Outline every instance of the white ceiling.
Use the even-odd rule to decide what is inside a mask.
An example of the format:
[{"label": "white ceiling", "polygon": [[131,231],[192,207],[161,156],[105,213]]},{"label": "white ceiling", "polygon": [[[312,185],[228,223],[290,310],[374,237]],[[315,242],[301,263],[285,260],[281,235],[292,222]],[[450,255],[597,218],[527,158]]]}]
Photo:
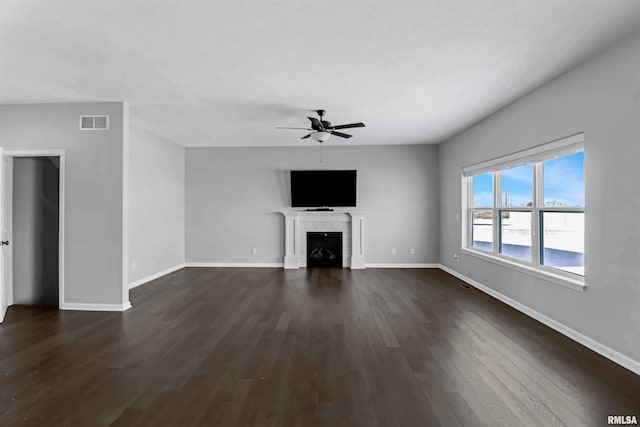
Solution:
[{"label": "white ceiling", "polygon": [[324,108],[333,124],[363,121],[367,127],[350,131],[355,136],[347,141],[334,137],[327,144],[361,145],[438,143],[531,90],[640,29],[640,0],[578,0],[306,1],[140,1],[0,0],[0,103],[19,103],[73,101],[127,101],[131,107],[132,126],[186,146],[270,146],[318,144],[310,140],[299,141],[305,131],[275,130],[275,126],[307,126],[310,110]]}]

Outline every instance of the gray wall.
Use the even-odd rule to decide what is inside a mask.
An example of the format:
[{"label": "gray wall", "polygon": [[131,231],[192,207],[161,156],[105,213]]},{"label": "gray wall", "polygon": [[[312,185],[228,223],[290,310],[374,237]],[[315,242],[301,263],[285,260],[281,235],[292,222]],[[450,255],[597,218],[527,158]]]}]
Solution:
[{"label": "gray wall", "polygon": [[132,283],[185,262],[185,148],[146,133],[132,131],[130,142],[129,231],[130,264],[129,281]]},{"label": "gray wall", "polygon": [[59,188],[59,168],[49,157],[29,157],[27,158],[15,158],[13,162],[13,231],[11,243],[13,247],[13,304],[58,305],[58,270]]},{"label": "gray wall", "polygon": [[[186,155],[186,262],[249,262],[282,263],[284,254],[284,221],[280,211],[290,209],[288,174],[291,169],[358,169],[358,211],[365,211],[365,255],[367,263],[438,263],[439,222],[437,145],[368,147],[324,146],[324,163],[319,163],[319,145],[311,147],[275,148],[188,148]],[[391,255],[391,248],[397,248],[397,255]],[[409,255],[409,248],[415,248],[415,255]],[[257,255],[252,255],[252,247],[257,248]]]},{"label": "gray wall", "polygon": [[[123,194],[124,180],[123,151],[126,144],[123,127],[126,110],[124,103],[79,103],[75,104],[48,104],[0,105],[0,146],[7,150],[66,149],[65,246],[65,303],[123,304],[123,254],[125,238],[123,234],[123,214],[125,210]],[[79,117],[83,114],[110,114],[110,131],[83,131],[79,129]]]},{"label": "gray wall", "polygon": [[[441,237],[440,252],[443,264],[559,322],[636,360],[640,360],[640,228],[638,220],[640,209],[640,168],[637,163],[640,156],[640,39],[637,35],[533,92],[440,146]],[[461,227],[456,217],[461,207],[461,171],[462,167],[573,134],[585,131],[586,217],[586,290],[581,293],[514,270],[462,254],[458,263],[454,260],[453,253],[460,253]]]}]

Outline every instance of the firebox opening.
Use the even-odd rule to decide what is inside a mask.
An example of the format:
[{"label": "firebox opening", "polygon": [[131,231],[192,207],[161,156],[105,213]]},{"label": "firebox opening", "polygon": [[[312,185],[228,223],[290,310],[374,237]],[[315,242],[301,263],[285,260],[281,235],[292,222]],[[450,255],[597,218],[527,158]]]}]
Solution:
[{"label": "firebox opening", "polygon": [[343,267],[342,242],[342,232],[307,232],[307,267]]}]

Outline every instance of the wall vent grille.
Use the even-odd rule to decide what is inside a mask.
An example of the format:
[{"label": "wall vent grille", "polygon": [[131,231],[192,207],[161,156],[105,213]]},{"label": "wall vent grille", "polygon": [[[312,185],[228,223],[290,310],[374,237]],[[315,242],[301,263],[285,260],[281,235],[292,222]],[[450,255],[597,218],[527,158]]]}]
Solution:
[{"label": "wall vent grille", "polygon": [[80,118],[80,130],[109,130],[109,115],[81,115]]}]

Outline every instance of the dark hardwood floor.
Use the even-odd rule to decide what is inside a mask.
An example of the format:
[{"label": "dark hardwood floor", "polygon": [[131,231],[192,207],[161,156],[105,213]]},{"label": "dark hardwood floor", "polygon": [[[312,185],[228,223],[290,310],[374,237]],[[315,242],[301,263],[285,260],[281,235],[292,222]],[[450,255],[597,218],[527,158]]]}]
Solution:
[{"label": "dark hardwood floor", "polygon": [[0,328],[0,426],[211,426],[215,425],[384,426],[556,426],[606,426],[608,415],[640,415],[640,377],[602,357],[439,270],[257,269],[211,269],[186,268],[131,291],[132,309],[124,313],[73,312],[38,307],[12,306]]}]

